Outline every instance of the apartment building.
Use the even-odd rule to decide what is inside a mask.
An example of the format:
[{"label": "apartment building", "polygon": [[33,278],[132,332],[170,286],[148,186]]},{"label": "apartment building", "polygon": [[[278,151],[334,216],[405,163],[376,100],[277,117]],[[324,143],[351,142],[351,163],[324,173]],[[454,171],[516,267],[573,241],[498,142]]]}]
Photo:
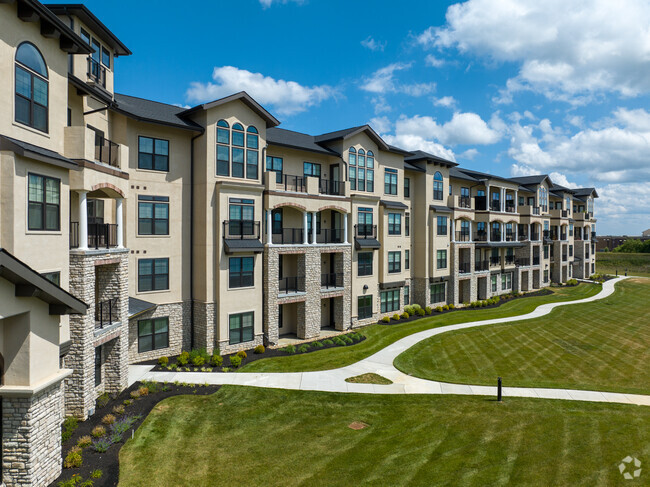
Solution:
[{"label": "apartment building", "polygon": [[594,188],[570,189],[555,185],[547,175],[511,178],[477,172],[431,154],[390,146],[368,125],[314,135],[281,129],[279,120],[244,92],[187,109],[114,92],[117,59],[132,52],[84,5],[44,5],[34,0],[0,1],[0,119],[0,395],[2,399],[1,478],[7,486],[48,485],[60,472],[60,424],[64,415],[89,416],[100,393],[120,391],[127,385],[128,364],[199,347],[224,353],[277,343],[280,337],[317,338],[323,329],[348,330],[399,312],[407,304],[430,306],[467,303],[514,291],[532,291],[573,277],[584,278],[594,272]]}]

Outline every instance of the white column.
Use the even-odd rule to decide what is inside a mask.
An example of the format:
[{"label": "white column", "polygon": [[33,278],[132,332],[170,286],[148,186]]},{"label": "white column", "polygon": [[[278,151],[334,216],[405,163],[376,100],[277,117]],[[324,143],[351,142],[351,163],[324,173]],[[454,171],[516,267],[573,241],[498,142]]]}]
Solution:
[{"label": "white column", "polygon": [[116,208],[117,242],[117,248],[124,248],[123,241],[123,198],[116,198]]},{"label": "white column", "polygon": [[487,242],[491,242],[491,223],[489,220],[486,224],[487,238]]},{"label": "white column", "polygon": [[450,218],[451,226],[451,242],[455,242],[455,220]]},{"label": "white column", "polygon": [[343,224],[344,244],[348,244],[348,214],[344,214],[343,217]]},{"label": "white column", "polygon": [[312,212],[312,244],[316,245],[316,212]]},{"label": "white column", "polygon": [[506,225],[502,223],[500,223],[501,233],[501,241],[504,242],[505,242],[506,232]]},{"label": "white column", "polygon": [[79,191],[79,244],[78,248],[82,250],[88,250],[88,231],[87,208],[87,191]]},{"label": "white column", "polygon": [[518,190],[515,190],[514,199],[514,203],[515,213],[518,213]]},{"label": "white column", "polygon": [[303,235],[303,244],[306,245],[308,244],[308,218],[306,210],[303,216],[303,228],[304,226]]},{"label": "white column", "polygon": [[272,240],[272,211],[268,209],[267,214],[267,243],[270,247],[271,246],[273,245]]},{"label": "white column", "polygon": [[500,200],[501,206],[501,211],[504,212],[505,212],[505,204],[506,188],[501,188],[501,202]]},{"label": "white column", "polygon": [[518,241],[518,224],[516,223],[513,224],[514,236],[514,240],[515,242]]},{"label": "white column", "polygon": [[531,241],[532,241],[532,223],[529,223],[528,226],[528,240]]},{"label": "white column", "polygon": [[469,224],[469,241],[471,242],[473,241],[472,234],[473,232],[472,227],[473,223],[470,219]]}]

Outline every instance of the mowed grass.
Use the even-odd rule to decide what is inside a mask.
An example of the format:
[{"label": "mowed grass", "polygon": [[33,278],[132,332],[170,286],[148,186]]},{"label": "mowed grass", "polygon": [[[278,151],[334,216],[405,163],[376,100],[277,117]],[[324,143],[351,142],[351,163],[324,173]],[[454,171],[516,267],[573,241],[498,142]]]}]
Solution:
[{"label": "mowed grass", "polygon": [[623,275],[627,269],[628,275],[650,277],[650,254],[644,253],[629,253],[607,252],[598,252],[596,255],[596,272],[614,275],[618,269],[619,275]]},{"label": "mowed grass", "polygon": [[537,319],[447,333],[423,341],[398,356],[394,363],[400,371],[422,378],[457,383],[495,385],[497,376],[501,376],[505,386],[566,388],[648,394],[650,389],[650,280],[641,278],[623,281],[617,284],[615,294],[603,300],[557,308],[549,315]]},{"label": "mowed grass", "polygon": [[[625,481],[617,468],[622,458],[632,455],[644,461],[650,457],[650,407],[552,400],[508,398],[502,403],[481,397],[343,394],[225,386],[211,397],[180,396],[167,399],[157,406],[120,453],[120,487],[244,485],[261,486],[498,486],[502,485],[535,486],[549,485],[594,486],[641,485],[638,481]],[[370,426],[358,431],[347,428],[355,420]]]},{"label": "mowed grass", "polygon": [[496,308],[461,311],[440,315],[434,315],[410,322],[396,325],[370,325],[356,331],[367,337],[364,341],[352,346],[328,349],[307,354],[272,358],[255,361],[241,368],[241,372],[291,372],[328,370],[349,365],[365,358],[406,336],[430,328],[464,322],[513,316],[531,312],[538,306],[545,303],[575,300],[591,296],[599,292],[602,287],[592,284],[584,283],[575,287],[553,288],[554,294],[517,299]]}]

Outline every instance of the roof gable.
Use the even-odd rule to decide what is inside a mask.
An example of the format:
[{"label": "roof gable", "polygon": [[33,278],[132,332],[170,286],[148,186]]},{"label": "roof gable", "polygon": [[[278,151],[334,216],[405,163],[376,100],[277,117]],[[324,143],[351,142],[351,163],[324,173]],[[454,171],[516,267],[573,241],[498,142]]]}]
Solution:
[{"label": "roof gable", "polygon": [[313,137],[316,143],[321,144],[336,140],[344,140],[360,133],[365,132],[371,140],[376,143],[379,149],[385,151],[392,151],[388,145],[368,124],[364,125],[327,133]]},{"label": "roof gable", "polygon": [[245,91],[241,91],[232,95],[206,103],[201,104],[181,112],[179,116],[184,117],[199,110],[208,110],[221,105],[238,100],[246,105],[263,119],[266,123],[267,128],[276,126],[280,124],[280,121],[275,118],[272,114],[265,109],[249,95]]}]

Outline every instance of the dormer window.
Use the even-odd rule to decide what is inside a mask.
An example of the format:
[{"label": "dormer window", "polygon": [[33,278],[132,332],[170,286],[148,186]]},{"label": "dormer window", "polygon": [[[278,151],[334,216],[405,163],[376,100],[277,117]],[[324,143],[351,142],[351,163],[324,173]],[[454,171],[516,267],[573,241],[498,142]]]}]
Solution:
[{"label": "dormer window", "polygon": [[35,46],[28,42],[24,42],[17,48],[15,60],[15,121],[44,132],[48,133],[48,74],[46,64],[41,54]]}]

